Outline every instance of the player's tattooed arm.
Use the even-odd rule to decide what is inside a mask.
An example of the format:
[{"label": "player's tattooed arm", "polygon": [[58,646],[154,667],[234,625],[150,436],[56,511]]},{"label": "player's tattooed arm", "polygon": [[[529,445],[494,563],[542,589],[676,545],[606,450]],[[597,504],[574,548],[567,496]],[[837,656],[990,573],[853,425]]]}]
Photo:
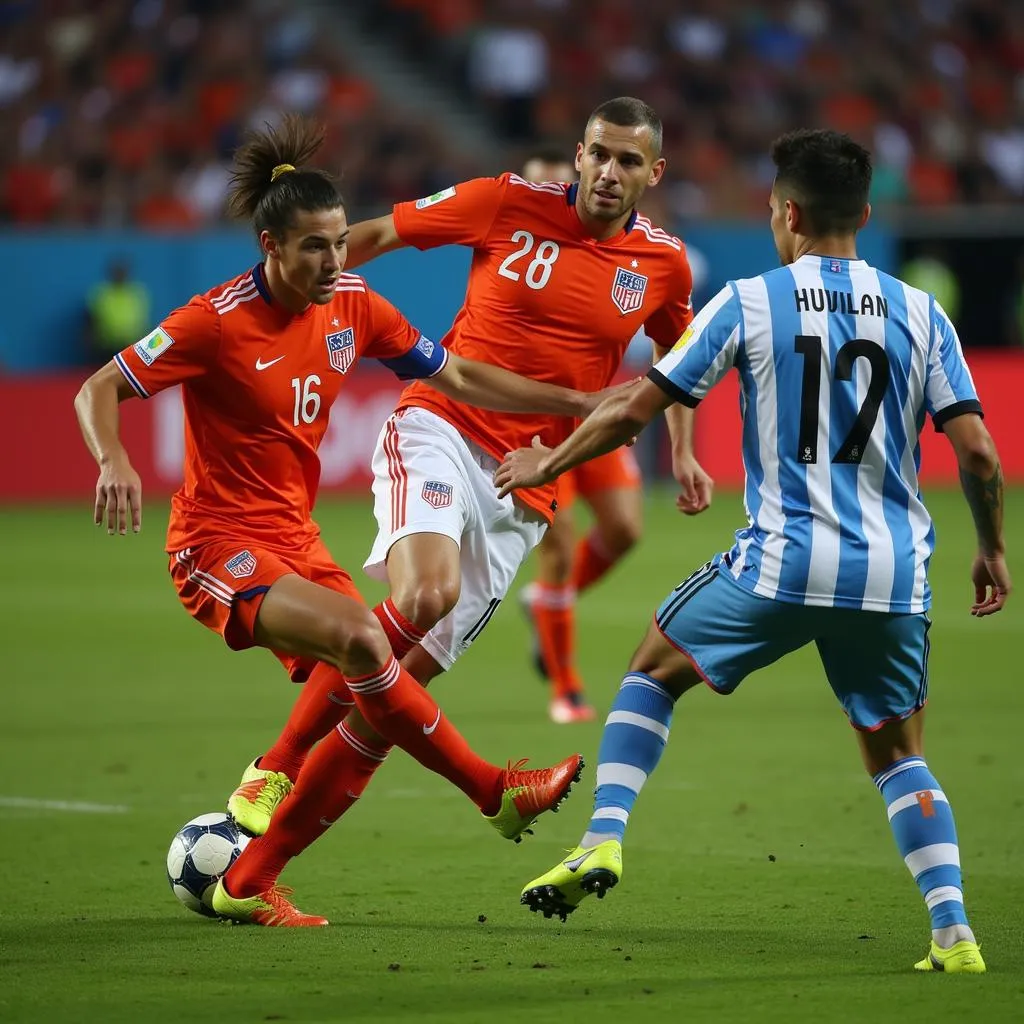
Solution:
[{"label": "player's tattooed arm", "polygon": [[996,613],[1002,609],[1012,590],[1012,582],[1005,558],[1002,527],[1003,515],[1003,476],[997,449],[979,414],[971,411],[940,422],[940,428],[952,445],[957,457],[961,487],[974,521],[979,549],[970,569],[975,598],[970,610],[973,616],[982,617]]},{"label": "player's tattooed arm", "polygon": [[1000,463],[996,460],[992,475],[984,476],[962,465],[959,472],[960,484],[974,520],[980,550],[986,557],[1001,553],[1003,548],[1002,530],[1004,481]]},{"label": "player's tattooed arm", "polygon": [[997,449],[979,414],[971,413],[957,416],[941,423],[941,429],[951,443],[958,461],[960,484],[975,523],[980,553],[987,557],[1001,555],[1003,551],[1002,521],[1003,517],[1003,477]]}]

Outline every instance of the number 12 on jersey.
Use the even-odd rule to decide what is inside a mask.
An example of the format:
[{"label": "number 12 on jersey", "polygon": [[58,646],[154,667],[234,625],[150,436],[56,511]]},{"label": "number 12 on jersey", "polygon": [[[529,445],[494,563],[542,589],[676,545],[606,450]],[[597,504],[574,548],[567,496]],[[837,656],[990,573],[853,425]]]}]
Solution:
[{"label": "number 12 on jersey", "polygon": [[[866,394],[851,429],[830,461],[835,464],[859,464],[862,460],[882,402],[890,382],[890,364],[885,350],[876,343],[862,339],[852,339],[837,350],[834,371],[834,382],[851,382],[854,378],[853,370],[857,359],[866,358],[871,369]],[[818,435],[823,344],[820,336],[796,335],[794,350],[804,358],[801,391],[800,420],[796,460],[804,464],[815,464],[818,460]]]}]

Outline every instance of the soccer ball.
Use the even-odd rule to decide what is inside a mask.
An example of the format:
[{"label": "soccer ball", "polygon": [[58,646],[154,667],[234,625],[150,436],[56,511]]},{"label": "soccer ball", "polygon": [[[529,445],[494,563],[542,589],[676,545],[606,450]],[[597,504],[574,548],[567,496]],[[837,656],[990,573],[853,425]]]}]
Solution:
[{"label": "soccer ball", "polygon": [[182,826],[171,842],[166,861],[167,877],[173,893],[189,909],[208,917],[218,917],[210,903],[215,885],[246,846],[251,837],[240,830],[232,818],[224,812],[202,814]]}]

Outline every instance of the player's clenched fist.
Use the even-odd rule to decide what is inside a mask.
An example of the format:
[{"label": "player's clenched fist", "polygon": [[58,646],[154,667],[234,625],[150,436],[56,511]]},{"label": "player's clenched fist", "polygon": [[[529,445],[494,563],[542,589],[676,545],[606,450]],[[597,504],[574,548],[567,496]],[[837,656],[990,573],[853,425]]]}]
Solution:
[{"label": "player's clenched fist", "polygon": [[96,487],[96,498],[94,512],[94,523],[99,527],[105,520],[108,534],[126,534],[128,520],[130,515],[133,533],[141,530],[141,498],[142,492],[141,479],[125,456],[102,464]]}]

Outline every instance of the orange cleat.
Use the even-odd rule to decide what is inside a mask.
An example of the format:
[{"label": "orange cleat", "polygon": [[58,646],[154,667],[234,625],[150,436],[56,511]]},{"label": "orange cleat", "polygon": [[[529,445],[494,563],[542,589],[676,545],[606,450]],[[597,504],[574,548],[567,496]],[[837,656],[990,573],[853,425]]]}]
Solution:
[{"label": "orange cleat", "polygon": [[591,705],[587,704],[583,695],[579,692],[555,697],[549,705],[549,716],[552,722],[559,724],[567,724],[577,722],[590,722],[596,720],[596,711]]},{"label": "orange cleat", "polygon": [[227,891],[222,877],[218,882],[210,902],[216,913],[236,923],[254,924],[269,927],[322,927],[330,924],[326,918],[301,912],[286,898],[294,892],[292,888],[275,886],[251,898],[239,899],[232,896]]},{"label": "orange cleat", "polygon": [[585,763],[581,754],[574,754],[552,767],[544,769],[525,770],[526,759],[509,765],[502,774],[502,797],[499,809],[494,816],[485,816],[503,837],[519,842],[526,831],[531,833],[530,827],[543,812],[557,810],[559,805],[568,795],[574,783],[579,780]]}]

